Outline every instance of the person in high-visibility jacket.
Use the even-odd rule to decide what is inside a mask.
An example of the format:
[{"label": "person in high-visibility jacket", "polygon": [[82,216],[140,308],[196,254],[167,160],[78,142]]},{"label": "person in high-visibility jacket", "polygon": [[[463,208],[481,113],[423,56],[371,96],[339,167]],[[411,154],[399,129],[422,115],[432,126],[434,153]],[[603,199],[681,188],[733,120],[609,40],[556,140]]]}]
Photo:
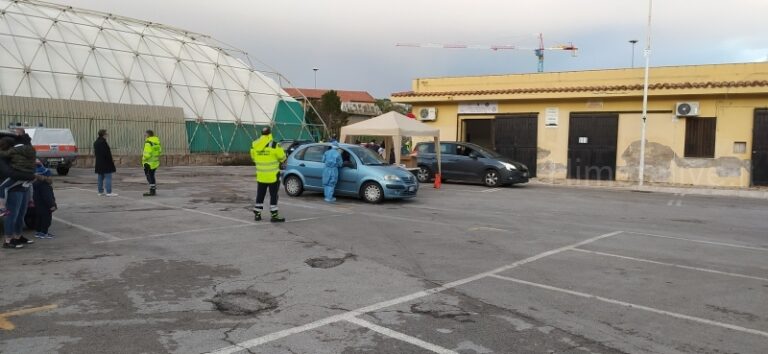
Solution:
[{"label": "person in high-visibility jacket", "polygon": [[257,193],[253,211],[255,220],[259,222],[262,218],[263,206],[267,191],[269,191],[270,197],[270,207],[271,217],[270,221],[275,222],[283,222],[286,220],[279,215],[278,206],[278,197],[280,166],[286,159],[286,155],[282,147],[273,140],[270,128],[263,128],[261,137],[253,143],[250,151],[251,157],[256,167]]},{"label": "person in high-visibility jacket", "polygon": [[145,175],[149,184],[149,192],[144,194],[144,196],[156,196],[156,171],[160,164],[160,157],[162,153],[162,147],[159,139],[152,130],[147,130],[145,134],[145,139],[142,158],[142,164],[144,168]]}]

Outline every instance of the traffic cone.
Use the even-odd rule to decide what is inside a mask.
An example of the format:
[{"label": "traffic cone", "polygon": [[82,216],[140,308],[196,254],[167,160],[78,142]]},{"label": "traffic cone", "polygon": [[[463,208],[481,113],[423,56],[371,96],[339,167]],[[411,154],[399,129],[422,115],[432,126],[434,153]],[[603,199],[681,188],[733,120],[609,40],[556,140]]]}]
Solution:
[{"label": "traffic cone", "polygon": [[435,174],[434,188],[436,189],[440,189],[441,185],[441,174],[437,173],[439,174]]}]

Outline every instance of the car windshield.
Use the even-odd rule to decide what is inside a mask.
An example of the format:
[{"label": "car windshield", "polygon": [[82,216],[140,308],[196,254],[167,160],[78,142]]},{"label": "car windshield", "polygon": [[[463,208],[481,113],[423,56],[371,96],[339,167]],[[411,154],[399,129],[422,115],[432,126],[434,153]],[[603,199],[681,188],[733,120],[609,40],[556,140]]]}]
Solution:
[{"label": "car windshield", "polygon": [[377,154],[375,154],[371,149],[364,148],[357,146],[351,146],[347,148],[354,153],[361,161],[363,165],[386,165],[385,161]]}]

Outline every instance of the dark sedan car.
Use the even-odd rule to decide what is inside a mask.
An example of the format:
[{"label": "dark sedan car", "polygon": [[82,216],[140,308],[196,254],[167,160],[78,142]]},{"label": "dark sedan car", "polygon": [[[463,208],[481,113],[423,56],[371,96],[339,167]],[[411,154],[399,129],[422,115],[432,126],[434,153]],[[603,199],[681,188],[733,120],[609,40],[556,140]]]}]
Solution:
[{"label": "dark sedan car", "polygon": [[[525,183],[529,181],[529,172],[527,166],[521,163],[513,161],[497,153],[474,144],[461,142],[441,142],[440,146],[442,158],[442,179],[472,182],[481,182],[489,187]],[[427,183],[433,178],[437,168],[437,161],[434,143],[417,143],[414,152],[417,158],[417,165],[419,169],[417,176],[420,182]]]}]

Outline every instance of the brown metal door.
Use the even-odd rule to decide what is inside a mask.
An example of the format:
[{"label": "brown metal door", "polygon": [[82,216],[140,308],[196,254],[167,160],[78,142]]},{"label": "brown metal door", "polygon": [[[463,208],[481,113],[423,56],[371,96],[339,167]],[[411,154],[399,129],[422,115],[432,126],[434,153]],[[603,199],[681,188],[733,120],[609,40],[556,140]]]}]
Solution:
[{"label": "brown metal door", "polygon": [[615,180],[618,125],[618,114],[604,113],[579,114],[574,113],[570,115],[569,128],[568,169],[568,178],[577,179],[602,180]]},{"label": "brown metal door", "polygon": [[497,116],[494,122],[494,134],[495,148],[497,152],[517,162],[523,163],[528,167],[530,177],[536,177],[537,155],[537,140],[538,118],[538,114],[520,114],[514,115]]},{"label": "brown metal door", "polygon": [[768,185],[768,109],[756,109],[754,115],[753,137],[752,148],[752,184],[756,186],[764,186]]}]

